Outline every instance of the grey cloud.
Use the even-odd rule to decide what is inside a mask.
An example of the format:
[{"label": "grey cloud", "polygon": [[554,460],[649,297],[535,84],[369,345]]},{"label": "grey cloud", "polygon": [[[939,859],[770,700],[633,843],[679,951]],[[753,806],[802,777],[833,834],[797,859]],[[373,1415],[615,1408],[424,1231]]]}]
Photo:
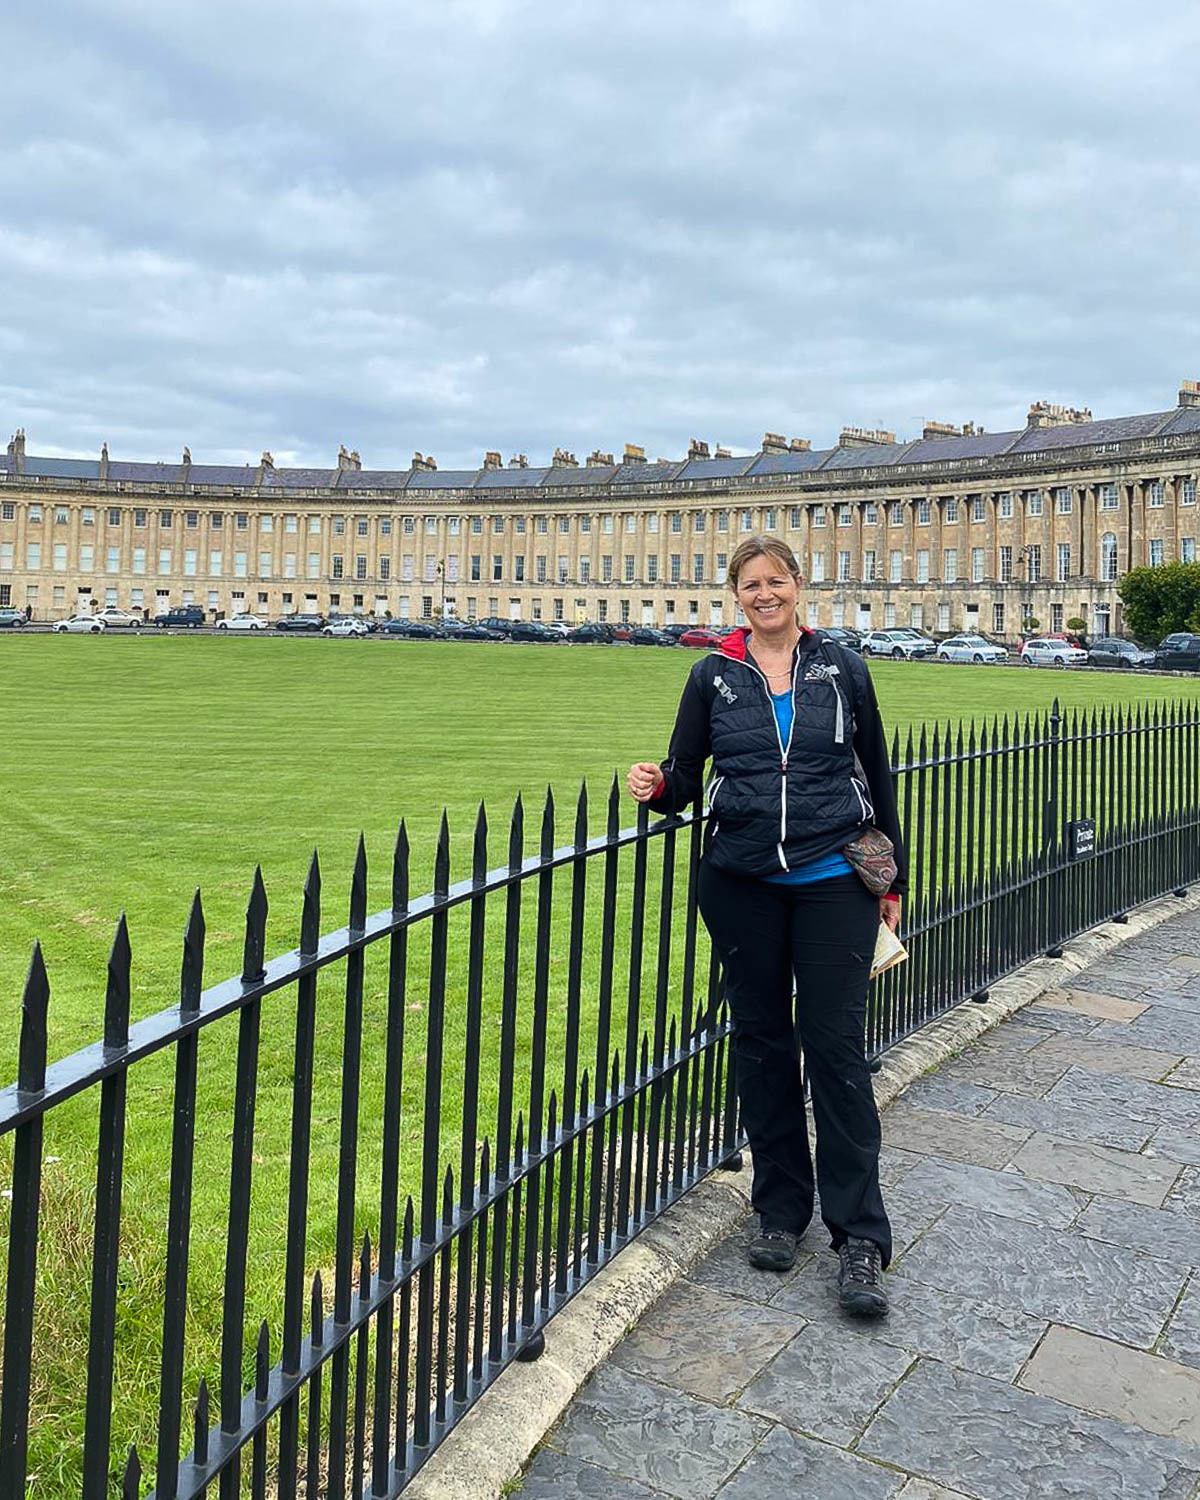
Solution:
[{"label": "grey cloud", "polygon": [[0,125],[0,420],[28,428],[33,449],[159,458],[179,452],[239,463],[265,446],[298,463],[327,463],[343,439],[380,467],[432,450],[444,467],[476,464],[485,446],[545,459],[558,443],[582,452],[638,440],[653,454],[679,454],[693,434],[753,449],[766,427],[830,442],[844,421],[913,432],[928,417],[1017,426],[1030,399],[1064,399],[1109,415],[1169,405],[1179,377],[1200,374],[1200,230],[1188,60],[1200,39],[1200,13],[1181,2],[1135,15],[1116,0],[972,8],[925,0],[901,7],[760,0],[705,5],[612,3],[288,4],[177,6],[94,0],[70,9],[25,7],[11,23]]}]

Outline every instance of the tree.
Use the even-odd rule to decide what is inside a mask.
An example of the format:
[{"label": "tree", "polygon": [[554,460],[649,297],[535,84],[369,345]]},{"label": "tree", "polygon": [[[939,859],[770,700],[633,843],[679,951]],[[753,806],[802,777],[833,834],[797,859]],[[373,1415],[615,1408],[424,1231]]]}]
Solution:
[{"label": "tree", "polygon": [[1127,627],[1138,641],[1156,644],[1164,635],[1185,630],[1200,631],[1200,563],[1174,563],[1131,570],[1119,583],[1118,592],[1124,604]]},{"label": "tree", "polygon": [[1066,628],[1068,632],[1078,637],[1086,644],[1087,628],[1087,624],[1086,620],[1079,616],[1074,616],[1066,621]]}]

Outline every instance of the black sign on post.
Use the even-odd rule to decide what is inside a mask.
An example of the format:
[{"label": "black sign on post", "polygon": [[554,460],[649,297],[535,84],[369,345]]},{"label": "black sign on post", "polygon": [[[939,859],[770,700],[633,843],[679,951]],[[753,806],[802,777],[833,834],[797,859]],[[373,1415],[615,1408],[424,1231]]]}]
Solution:
[{"label": "black sign on post", "polygon": [[1073,821],[1067,824],[1069,856],[1073,861],[1095,854],[1095,821],[1089,818]]}]

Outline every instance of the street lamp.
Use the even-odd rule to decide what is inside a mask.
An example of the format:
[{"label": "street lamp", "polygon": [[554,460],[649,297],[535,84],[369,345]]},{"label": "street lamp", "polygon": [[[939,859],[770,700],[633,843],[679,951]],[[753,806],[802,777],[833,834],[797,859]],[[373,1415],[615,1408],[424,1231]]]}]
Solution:
[{"label": "street lamp", "polygon": [[437,564],[436,570],[440,583],[440,602],[439,619],[444,622],[445,618],[445,560],[440,560]]}]

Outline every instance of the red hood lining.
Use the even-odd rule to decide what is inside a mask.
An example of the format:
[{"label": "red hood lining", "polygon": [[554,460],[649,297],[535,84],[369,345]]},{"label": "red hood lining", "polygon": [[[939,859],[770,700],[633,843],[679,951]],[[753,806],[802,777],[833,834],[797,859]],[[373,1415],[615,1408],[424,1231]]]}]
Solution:
[{"label": "red hood lining", "polygon": [[[751,632],[750,627],[739,627],[724,637],[716,650],[732,659],[742,661],[746,659],[748,638]],[[813,633],[807,627],[801,626],[798,644],[803,645],[805,639]]]}]

